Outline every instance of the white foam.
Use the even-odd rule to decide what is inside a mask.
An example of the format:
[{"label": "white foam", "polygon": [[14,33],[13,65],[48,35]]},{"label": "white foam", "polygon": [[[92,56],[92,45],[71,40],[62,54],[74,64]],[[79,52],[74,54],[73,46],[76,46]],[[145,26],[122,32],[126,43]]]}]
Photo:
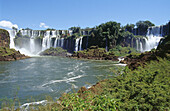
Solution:
[{"label": "white foam", "polygon": [[83,77],[85,75],[78,75],[78,76],[66,79],[60,80],[52,80],[49,82],[42,85],[42,87],[46,86],[47,85],[59,82],[65,82],[66,80],[66,82],[70,81],[74,81],[76,79]]},{"label": "white foam", "polygon": [[46,104],[47,102],[47,100],[44,100],[36,102],[26,103],[21,106],[20,105],[20,109],[24,109],[24,111],[25,111],[29,110],[29,106],[32,105],[33,105]]},{"label": "white foam", "polygon": [[124,64],[120,63],[118,64],[113,64],[115,65],[122,66],[126,66],[128,64]]}]

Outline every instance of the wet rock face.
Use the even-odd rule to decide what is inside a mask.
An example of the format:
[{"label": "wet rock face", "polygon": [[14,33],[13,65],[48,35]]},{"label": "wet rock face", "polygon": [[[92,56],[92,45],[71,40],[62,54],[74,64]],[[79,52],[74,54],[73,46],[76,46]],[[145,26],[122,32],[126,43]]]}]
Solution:
[{"label": "wet rock face", "polygon": [[0,47],[9,47],[10,41],[10,37],[8,31],[4,30],[5,29],[0,29]]}]

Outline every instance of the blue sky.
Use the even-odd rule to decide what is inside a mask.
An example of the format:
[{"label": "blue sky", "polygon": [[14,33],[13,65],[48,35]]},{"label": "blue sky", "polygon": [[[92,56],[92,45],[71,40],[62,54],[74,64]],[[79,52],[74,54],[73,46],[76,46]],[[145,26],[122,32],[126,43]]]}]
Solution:
[{"label": "blue sky", "polygon": [[[128,23],[135,23],[140,20],[151,20],[154,24],[159,25],[166,24],[170,19],[170,7],[169,9],[170,0],[0,0],[0,25],[1,28],[8,24],[8,28],[11,24],[15,26],[17,25],[20,28],[26,28],[28,27],[34,29],[46,29],[47,27],[51,28],[60,29],[67,29],[73,26],[79,26],[82,28],[89,27],[93,27],[102,23],[110,21],[115,21],[120,23],[124,25]],[[39,26],[41,22],[41,27]]]}]

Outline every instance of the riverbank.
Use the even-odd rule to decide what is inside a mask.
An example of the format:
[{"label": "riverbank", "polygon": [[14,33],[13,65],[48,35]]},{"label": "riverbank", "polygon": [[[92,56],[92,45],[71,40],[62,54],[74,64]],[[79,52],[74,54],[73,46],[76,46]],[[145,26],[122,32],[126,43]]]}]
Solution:
[{"label": "riverbank", "polygon": [[155,111],[160,110],[169,110],[169,93],[168,93],[170,88],[169,84],[170,69],[169,64],[170,66],[170,61],[165,59],[160,58],[159,61],[152,61],[145,66],[147,67],[140,67],[136,70],[131,71],[127,66],[123,72],[119,70],[118,70],[115,76],[108,79],[105,79],[97,83],[88,89],[85,88],[87,87],[81,87],[77,93],[64,93],[59,99],[53,100],[50,98],[43,104],[45,105],[38,105],[38,107],[33,105],[29,105],[29,110],[33,111],[42,110],[57,110],[61,111],[66,110],[117,110],[151,110]]}]

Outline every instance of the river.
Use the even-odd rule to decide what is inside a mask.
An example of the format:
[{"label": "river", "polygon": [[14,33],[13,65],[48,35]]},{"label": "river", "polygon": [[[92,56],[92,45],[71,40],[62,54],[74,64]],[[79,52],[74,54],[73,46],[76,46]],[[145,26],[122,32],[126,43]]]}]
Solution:
[{"label": "river", "polygon": [[[62,57],[33,57],[31,58],[22,60],[14,61],[6,61],[0,62],[0,99],[7,97],[7,98],[11,98],[18,97],[20,100],[21,104],[28,102],[35,101],[43,100],[46,99],[46,96],[50,96],[54,98],[56,98],[60,97],[62,93],[67,93],[71,91],[76,91],[82,86],[88,87],[94,84],[98,81],[107,78],[108,75],[114,75],[112,71],[109,69],[111,68],[116,70],[119,66],[115,65],[115,63],[111,61],[106,61],[84,60],[79,60]],[[30,98],[35,98],[33,99]]]}]

